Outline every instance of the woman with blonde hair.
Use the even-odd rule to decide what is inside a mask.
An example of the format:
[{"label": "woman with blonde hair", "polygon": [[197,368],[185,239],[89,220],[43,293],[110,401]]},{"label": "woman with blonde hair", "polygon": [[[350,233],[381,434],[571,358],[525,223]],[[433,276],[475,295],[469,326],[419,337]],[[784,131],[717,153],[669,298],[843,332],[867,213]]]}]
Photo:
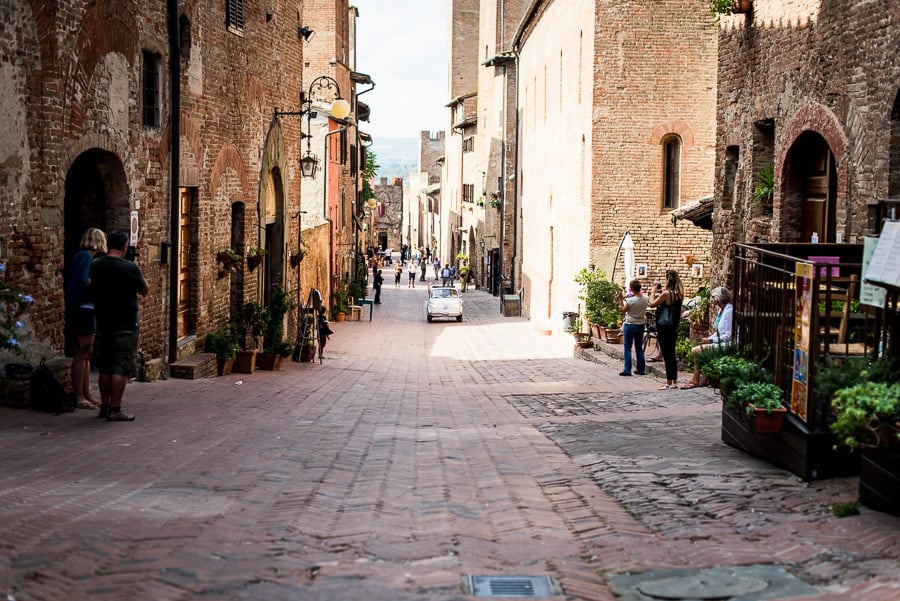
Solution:
[{"label": "woman with blonde hair", "polygon": [[656,309],[656,324],[658,343],[661,350],[665,366],[667,383],[663,389],[678,389],[678,367],[676,353],[677,332],[682,310],[682,303],[684,296],[684,288],[678,272],[670,268],[666,272],[666,285],[657,282],[648,307]]},{"label": "woman with blonde hair", "polygon": [[93,301],[85,296],[85,291],[89,282],[90,265],[95,256],[107,253],[107,242],[104,232],[96,228],[88,228],[83,235],[80,244],[80,250],[72,257],[66,288],[66,307],[68,319],[75,342],[74,349],[74,357],[71,368],[72,385],[78,408],[98,409],[99,405],[92,395],[90,380],[90,364],[96,328]]}]

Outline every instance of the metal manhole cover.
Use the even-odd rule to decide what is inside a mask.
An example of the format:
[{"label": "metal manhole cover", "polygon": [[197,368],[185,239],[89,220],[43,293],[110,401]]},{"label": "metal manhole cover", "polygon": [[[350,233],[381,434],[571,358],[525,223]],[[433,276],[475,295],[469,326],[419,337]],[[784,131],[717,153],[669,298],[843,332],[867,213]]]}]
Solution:
[{"label": "metal manhole cover", "polygon": [[501,576],[479,575],[467,575],[466,582],[468,593],[474,596],[485,597],[547,597],[555,595],[561,592],[549,576]]},{"label": "metal manhole cover", "polygon": [[733,574],[719,574],[703,573],[697,575],[662,579],[643,583],[636,587],[640,592],[655,599],[668,600],[712,600],[727,599],[740,595],[762,591],[769,587],[769,581]]},{"label": "metal manhole cover", "polygon": [[786,572],[780,565],[763,564],[746,566],[721,566],[703,569],[669,569],[636,574],[624,574],[608,576],[607,581],[611,590],[619,601],[698,601],[705,600],[728,601],[758,601],[815,595],[821,592]]}]

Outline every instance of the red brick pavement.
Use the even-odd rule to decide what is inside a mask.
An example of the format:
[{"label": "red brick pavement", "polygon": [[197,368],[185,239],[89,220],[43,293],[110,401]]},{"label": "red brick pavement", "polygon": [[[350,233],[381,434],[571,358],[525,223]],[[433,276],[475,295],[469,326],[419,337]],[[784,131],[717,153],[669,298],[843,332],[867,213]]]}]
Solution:
[{"label": "red brick pavement", "polygon": [[672,567],[776,563],[828,594],[815,599],[900,599],[900,520],[864,509],[860,517],[832,518],[827,505],[855,498],[855,479],[807,483],[718,442],[718,399],[708,390],[658,392],[655,378],[619,378],[619,362],[601,359],[599,365],[573,358],[570,338],[537,336],[525,319],[500,317],[497,300],[479,291],[466,293],[466,321],[425,324],[422,308],[426,290],[388,287],[372,321],[335,324],[324,365],[287,363],[281,370],[198,381],[174,380],[129,385],[126,405],[139,416],[135,423],[104,423],[85,411],[59,417],[0,407],[0,590],[17,600],[348,599],[461,599],[463,574],[555,575],[569,599],[612,600],[604,575]]}]

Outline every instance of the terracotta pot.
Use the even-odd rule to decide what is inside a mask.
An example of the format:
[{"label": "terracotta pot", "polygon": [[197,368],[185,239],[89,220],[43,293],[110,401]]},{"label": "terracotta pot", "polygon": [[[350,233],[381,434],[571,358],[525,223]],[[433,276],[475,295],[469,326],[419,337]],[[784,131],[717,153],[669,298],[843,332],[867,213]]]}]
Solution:
[{"label": "terracotta pot", "polygon": [[228,375],[232,372],[234,361],[234,359],[217,357],[217,375],[220,376]]},{"label": "terracotta pot", "polygon": [[754,412],[751,416],[751,424],[754,430],[758,433],[778,433],[781,431],[784,417],[786,413],[786,408],[782,407],[771,412],[751,406]]},{"label": "terracotta pot", "polygon": [[234,361],[232,371],[238,373],[252,374],[255,370],[256,362],[256,350],[251,350],[249,351],[238,351]]},{"label": "terracotta pot", "polygon": [[280,369],[282,357],[276,353],[258,353],[256,360],[257,369],[271,371]]},{"label": "terracotta pot", "polygon": [[338,322],[344,322],[346,318],[346,314],[342,312],[339,312],[335,314],[335,321]]},{"label": "terracotta pot", "polygon": [[591,333],[593,337],[597,338],[601,338],[601,333],[599,324],[595,324],[591,323],[590,326]]}]

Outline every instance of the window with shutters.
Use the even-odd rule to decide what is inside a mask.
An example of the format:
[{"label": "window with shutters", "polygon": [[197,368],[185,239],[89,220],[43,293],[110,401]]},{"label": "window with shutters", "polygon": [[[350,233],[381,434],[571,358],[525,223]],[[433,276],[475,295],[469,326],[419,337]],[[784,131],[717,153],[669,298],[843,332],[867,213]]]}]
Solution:
[{"label": "window with shutters", "polygon": [[235,32],[242,32],[244,28],[244,4],[243,0],[226,0],[226,25],[229,30]]},{"label": "window with shutters", "polygon": [[662,142],[663,152],[663,196],[662,200],[664,209],[674,209],[679,206],[680,188],[680,163],[682,143],[678,136],[673,135],[665,137]]},{"label": "window with shutters", "polygon": [[142,58],[143,63],[142,70],[142,122],[145,127],[160,129],[160,55],[149,51],[142,51]]}]

